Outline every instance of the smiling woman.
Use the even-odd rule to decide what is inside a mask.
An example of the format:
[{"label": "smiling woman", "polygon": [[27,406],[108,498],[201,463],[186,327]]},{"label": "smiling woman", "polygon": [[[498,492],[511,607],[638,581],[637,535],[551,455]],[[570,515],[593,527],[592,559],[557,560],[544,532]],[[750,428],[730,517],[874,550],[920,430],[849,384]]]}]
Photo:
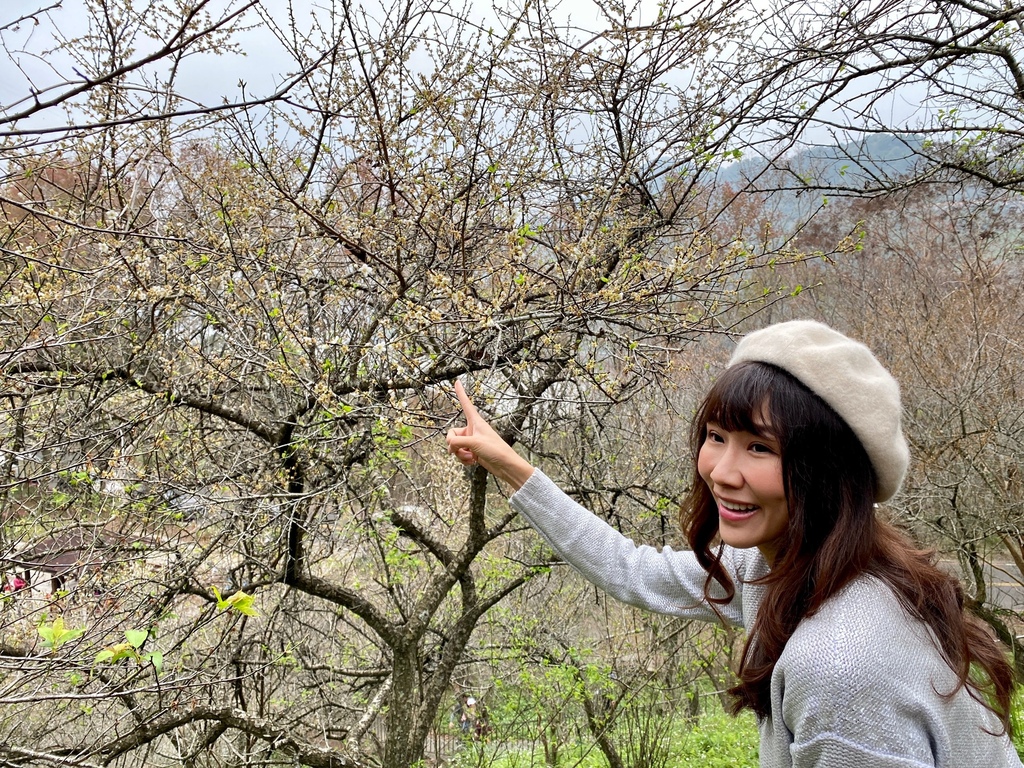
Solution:
[{"label": "smiling woman", "polygon": [[964,613],[960,585],[876,513],[876,505],[897,493],[910,458],[902,432],[899,386],[865,346],[819,323],[793,320],[745,336],[698,412],[691,432],[695,478],[683,509],[683,524],[692,552],[638,546],[570,499],[504,443],[482,419],[457,383],[468,425],[448,433],[449,450],[464,464],[480,463],[518,489],[509,501],[563,558],[613,597],[649,610],[745,627],[749,637],[734,689],[735,711],[750,709],[760,718],[760,764],[765,768],[1019,768],[1021,764],[1008,737],[1012,671],[995,640],[976,619]]}]

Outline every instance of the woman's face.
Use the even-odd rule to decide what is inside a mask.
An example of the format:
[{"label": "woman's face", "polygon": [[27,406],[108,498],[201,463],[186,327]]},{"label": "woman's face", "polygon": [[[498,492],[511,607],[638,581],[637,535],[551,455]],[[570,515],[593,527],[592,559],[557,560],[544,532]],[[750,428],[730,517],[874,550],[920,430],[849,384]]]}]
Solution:
[{"label": "woman's face", "polygon": [[710,421],[698,457],[698,472],[712,493],[718,505],[720,538],[727,544],[737,548],[758,547],[769,563],[773,563],[778,546],[788,527],[789,515],[783,480],[780,448],[768,425],[757,424],[758,433],[727,430]]}]

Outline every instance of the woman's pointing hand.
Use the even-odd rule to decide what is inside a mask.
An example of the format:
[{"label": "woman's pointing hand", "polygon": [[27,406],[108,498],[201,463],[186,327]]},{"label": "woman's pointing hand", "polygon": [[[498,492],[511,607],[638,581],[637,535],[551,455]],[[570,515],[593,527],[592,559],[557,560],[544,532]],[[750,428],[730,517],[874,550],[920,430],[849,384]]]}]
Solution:
[{"label": "woman's pointing hand", "polygon": [[466,426],[449,429],[446,438],[449,450],[465,467],[479,464],[500,479],[512,485],[515,490],[519,489],[533,473],[533,467],[513,450],[494,430],[480,414],[468,396],[460,382],[455,381],[455,391],[466,419]]}]

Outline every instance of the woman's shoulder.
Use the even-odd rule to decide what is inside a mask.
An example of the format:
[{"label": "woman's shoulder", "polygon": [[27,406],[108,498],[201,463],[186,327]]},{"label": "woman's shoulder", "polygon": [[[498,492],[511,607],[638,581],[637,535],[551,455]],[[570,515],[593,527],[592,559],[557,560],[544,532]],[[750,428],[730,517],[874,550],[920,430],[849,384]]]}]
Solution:
[{"label": "woman's shoulder", "polygon": [[847,648],[851,647],[870,646],[880,638],[891,638],[908,634],[928,638],[927,628],[911,615],[890,586],[876,577],[863,575],[856,578],[824,602],[817,612],[806,617],[798,626],[791,639],[799,644],[823,644],[829,647]]},{"label": "woman's shoulder", "polygon": [[908,611],[890,586],[875,577],[864,575],[855,579],[826,601],[817,612],[803,619],[788,642],[780,660],[788,670],[820,680],[838,677],[847,685],[856,682],[867,685],[872,680],[885,680],[888,685],[907,676],[919,676],[926,669],[945,678],[953,673],[945,662],[930,629]]}]

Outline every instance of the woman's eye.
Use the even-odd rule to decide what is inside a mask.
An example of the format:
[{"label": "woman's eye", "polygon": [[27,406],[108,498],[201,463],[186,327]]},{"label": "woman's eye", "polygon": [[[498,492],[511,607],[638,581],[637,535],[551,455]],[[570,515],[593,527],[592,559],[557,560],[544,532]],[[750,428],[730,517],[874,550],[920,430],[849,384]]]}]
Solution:
[{"label": "woman's eye", "polygon": [[762,444],[756,443],[751,446],[751,450],[757,453],[774,453],[773,449],[769,446]]},{"label": "woman's eye", "polygon": [[712,431],[708,431],[706,440],[709,442],[713,442],[718,443],[725,442],[722,436],[716,432]]}]

